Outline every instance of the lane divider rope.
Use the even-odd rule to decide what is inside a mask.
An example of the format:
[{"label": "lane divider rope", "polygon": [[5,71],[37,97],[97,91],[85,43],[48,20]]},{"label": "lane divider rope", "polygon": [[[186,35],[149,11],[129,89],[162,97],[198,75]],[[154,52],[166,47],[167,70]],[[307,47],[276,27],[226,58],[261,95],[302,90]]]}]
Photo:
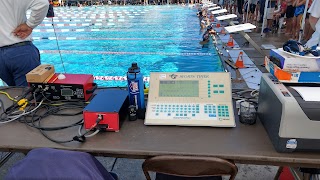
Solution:
[{"label": "lane divider rope", "polygon": [[124,40],[128,41],[133,40],[176,40],[183,41],[190,40],[195,41],[199,39],[195,38],[100,38],[82,37],[57,37],[59,38],[53,37],[33,37],[33,40],[57,40],[55,39],[62,40]]},{"label": "lane divider rope", "polygon": [[[125,76],[94,76],[94,80],[109,81],[126,81],[127,79],[127,77]],[[150,78],[151,77],[144,77],[143,80],[145,82],[149,82]]]},{"label": "lane divider rope", "polygon": [[[123,52],[105,51],[78,51],[64,50],[59,51],[63,54],[111,54],[130,55],[158,55],[177,56],[211,56],[214,54],[210,53],[184,53],[166,52]],[[57,54],[60,53],[56,50],[40,50],[40,53],[43,54]]]}]

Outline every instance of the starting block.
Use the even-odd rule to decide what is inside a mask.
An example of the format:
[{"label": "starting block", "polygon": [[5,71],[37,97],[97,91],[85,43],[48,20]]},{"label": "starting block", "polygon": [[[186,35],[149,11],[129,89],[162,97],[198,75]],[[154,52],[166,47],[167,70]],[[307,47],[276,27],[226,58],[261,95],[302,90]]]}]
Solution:
[{"label": "starting block", "polygon": [[238,16],[234,14],[229,14],[227,15],[217,16],[216,19],[220,21],[230,19],[236,18]]},{"label": "starting block", "polygon": [[214,11],[210,12],[214,15],[217,14],[226,13],[228,11],[225,9],[222,9]]},{"label": "starting block", "polygon": [[209,8],[208,11],[212,11],[217,10],[222,8],[218,7],[211,7],[213,8]]},{"label": "starting block", "polygon": [[237,25],[225,27],[225,30],[229,33],[233,33],[235,32],[247,30],[254,29],[256,28],[256,26],[250,23],[247,23],[243,24]]}]

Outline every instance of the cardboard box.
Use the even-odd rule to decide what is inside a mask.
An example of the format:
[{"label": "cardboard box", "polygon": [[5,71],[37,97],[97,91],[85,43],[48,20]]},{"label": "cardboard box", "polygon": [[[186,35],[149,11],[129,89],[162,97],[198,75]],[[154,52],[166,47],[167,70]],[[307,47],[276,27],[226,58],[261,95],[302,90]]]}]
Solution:
[{"label": "cardboard box", "polygon": [[31,71],[27,74],[26,75],[27,82],[40,83],[44,82],[47,79],[52,76],[55,72],[54,66],[49,64],[43,64],[41,65],[40,65]]},{"label": "cardboard box", "polygon": [[292,55],[283,51],[282,48],[278,48],[280,49],[272,49],[270,52],[270,59],[273,58],[279,61],[278,67],[286,71],[295,72],[316,72],[320,71],[320,59],[318,56],[317,58],[310,55],[310,56],[303,57],[296,55]]},{"label": "cardboard box", "polygon": [[290,71],[282,69],[275,64],[267,57],[265,57],[265,68],[272,74],[281,82],[288,83],[320,83],[320,72],[308,72]]}]

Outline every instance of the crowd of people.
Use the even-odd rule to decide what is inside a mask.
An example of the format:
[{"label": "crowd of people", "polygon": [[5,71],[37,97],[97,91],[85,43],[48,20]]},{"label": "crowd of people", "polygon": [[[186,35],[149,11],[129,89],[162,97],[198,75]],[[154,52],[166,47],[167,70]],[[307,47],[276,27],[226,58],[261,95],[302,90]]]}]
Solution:
[{"label": "crowd of people", "polygon": [[[263,33],[269,33],[273,32],[284,33],[289,39],[299,41],[297,40],[301,40],[302,44],[306,44],[309,48],[314,47],[318,44],[320,39],[319,35],[320,27],[316,28],[320,24],[319,20],[320,14],[320,0],[308,0],[308,3],[306,7],[306,0],[268,0],[268,4],[265,0],[219,0],[218,4],[222,7],[226,9],[231,13],[237,14],[239,18],[238,20],[242,22],[249,22],[255,24],[262,23],[263,19],[267,19],[266,25],[263,29]],[[200,20],[200,25],[202,29],[209,26],[210,24],[209,18],[206,11],[206,8],[202,8],[198,13]],[[304,24],[302,23],[305,10],[306,10],[306,15],[305,19]],[[266,8],[266,14],[264,11]],[[264,6],[267,5],[267,8]]]},{"label": "crowd of people", "polygon": [[308,4],[306,7],[306,0],[269,0],[267,4],[267,11],[268,12],[264,13],[265,5],[265,0],[236,0],[238,1],[230,0],[220,0],[219,3],[222,7],[226,8],[230,13],[234,13],[238,14],[242,21],[245,22],[258,23],[258,22],[262,23],[264,14],[266,14],[267,24],[266,28],[263,29],[264,33],[274,32],[274,30],[282,32],[280,28],[283,27],[285,28],[284,32],[290,39],[297,40],[299,39],[299,34],[302,28],[302,21],[305,9],[307,7],[307,12],[305,20],[305,25],[304,30],[302,35],[302,39],[306,41],[309,39],[314,32],[314,30],[310,25],[309,20],[310,12],[310,8],[314,1],[314,4],[318,3],[319,0],[308,0]]}]

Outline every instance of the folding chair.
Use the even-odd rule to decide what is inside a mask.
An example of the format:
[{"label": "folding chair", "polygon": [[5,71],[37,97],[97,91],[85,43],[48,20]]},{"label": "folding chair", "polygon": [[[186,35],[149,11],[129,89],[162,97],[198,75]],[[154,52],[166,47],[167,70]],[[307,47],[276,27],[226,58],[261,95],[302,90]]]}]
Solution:
[{"label": "folding chair", "polygon": [[164,179],[168,180],[179,179],[189,180],[193,179],[197,180],[199,179],[203,180],[216,179],[222,179],[221,176],[226,175],[230,175],[229,180],[234,180],[238,170],[237,166],[232,162],[223,159],[211,157],[206,157],[184,156],[159,156],[146,159],[142,165],[143,171],[145,175],[147,180],[151,180],[150,176],[149,171],[156,172],[156,180]]}]

